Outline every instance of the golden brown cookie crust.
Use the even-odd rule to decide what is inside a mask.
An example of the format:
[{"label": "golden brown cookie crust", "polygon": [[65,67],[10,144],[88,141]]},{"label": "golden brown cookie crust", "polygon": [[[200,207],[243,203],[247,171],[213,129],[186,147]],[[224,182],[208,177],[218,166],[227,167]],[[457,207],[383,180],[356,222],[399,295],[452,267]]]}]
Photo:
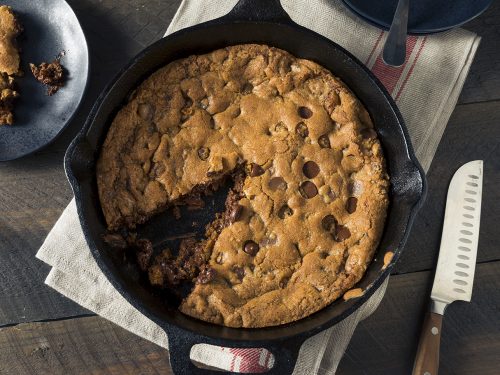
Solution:
[{"label": "golden brown cookie crust", "polygon": [[0,72],[10,75],[14,75],[19,74],[20,63],[20,59],[15,39],[22,29],[17,20],[10,6],[0,5]]},{"label": "golden brown cookie crust", "polygon": [[[250,175],[244,179],[243,198],[238,202],[243,208],[239,220],[224,228],[215,239],[208,264],[215,276],[205,283],[198,282],[179,308],[185,314],[214,323],[234,327],[264,327],[295,321],[316,312],[341,296],[359,281],[371,260],[382,233],[388,202],[388,180],[381,148],[368,113],[349,89],[326,69],[311,61],[297,58],[285,51],[263,45],[250,44],[227,47],[205,55],[193,56],[173,62],[155,72],[139,86],[130,100],[117,114],[106,137],[97,166],[98,189],[102,208],[110,230],[115,230],[123,226],[133,228],[201,184],[209,183],[221,175],[231,173],[240,163],[246,163]],[[248,241],[254,241],[257,250],[244,247]]]},{"label": "golden brown cookie crust", "polygon": [[5,124],[10,125],[14,123],[14,117],[12,112],[13,102],[19,95],[15,89],[14,76],[20,75],[20,61],[19,52],[16,43],[16,36],[23,30],[18,22],[10,6],[0,5],[0,126]]}]

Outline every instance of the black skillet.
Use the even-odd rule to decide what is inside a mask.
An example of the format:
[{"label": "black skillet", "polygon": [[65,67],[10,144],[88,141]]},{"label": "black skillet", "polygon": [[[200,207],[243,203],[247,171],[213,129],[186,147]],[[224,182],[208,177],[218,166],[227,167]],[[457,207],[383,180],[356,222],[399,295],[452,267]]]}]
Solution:
[{"label": "black skillet", "polygon": [[[117,290],[136,308],[167,331],[169,339],[170,362],[175,374],[221,374],[217,371],[199,369],[189,360],[190,348],[198,342],[229,347],[265,347],[275,355],[275,365],[267,374],[286,374],[292,372],[302,343],[308,338],[336,324],[359,308],[381,284],[389,274],[402,251],[412,222],[425,194],[425,177],[414,155],[403,120],[393,100],[373,74],[348,52],[324,37],[294,23],[282,8],[278,0],[240,0],[229,14],[213,21],[187,28],[164,38],[143,51],[130,62],[107,87],[98,99],[81,132],[70,145],[65,158],[65,168],[74,192],[81,224],[88,244],[100,268]],[[118,256],[100,239],[106,228],[98,198],[95,174],[95,163],[112,118],[125,101],[129,93],[147,76],[170,61],[193,54],[202,54],[225,46],[250,42],[263,43],[284,49],[297,56],[313,60],[329,69],[346,83],[364,104],[372,117],[384,149],[391,178],[391,203],[382,240],[376,256],[358,286],[366,290],[362,297],[346,301],[337,301],[311,316],[285,325],[260,329],[239,329],[223,327],[193,319],[179,312],[173,299],[156,294],[142,282],[134,266],[123,261],[123,256]],[[167,213],[140,228],[138,233],[151,237],[156,244],[179,232],[189,230],[188,222],[193,221],[192,215],[176,224]],[[383,270],[383,257],[387,250],[395,253],[389,265]],[[198,215],[213,216],[216,204]]]}]

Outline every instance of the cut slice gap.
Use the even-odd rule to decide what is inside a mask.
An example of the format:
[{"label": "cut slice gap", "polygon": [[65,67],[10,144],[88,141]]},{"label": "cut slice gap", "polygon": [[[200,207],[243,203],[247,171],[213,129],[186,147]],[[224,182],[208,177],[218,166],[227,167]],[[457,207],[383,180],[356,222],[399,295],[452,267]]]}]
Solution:
[{"label": "cut slice gap", "polygon": [[[183,299],[191,290],[194,283],[198,282],[202,283],[210,281],[215,275],[215,271],[207,266],[210,259],[214,244],[223,228],[227,227],[234,219],[234,209],[242,197],[243,183],[246,177],[243,167],[239,167],[227,175],[222,177],[209,186],[196,189],[191,193],[171,203],[175,210],[181,208],[181,218],[176,220],[171,209],[148,220],[147,225],[143,225],[138,228],[138,238],[150,238],[155,245],[155,251],[151,259],[147,270],[150,284],[163,290],[169,290],[177,295],[178,299]],[[199,210],[190,209],[189,203],[194,203],[195,208],[203,208]],[[176,236],[164,236],[170,233]],[[200,202],[204,202],[204,207]]]}]

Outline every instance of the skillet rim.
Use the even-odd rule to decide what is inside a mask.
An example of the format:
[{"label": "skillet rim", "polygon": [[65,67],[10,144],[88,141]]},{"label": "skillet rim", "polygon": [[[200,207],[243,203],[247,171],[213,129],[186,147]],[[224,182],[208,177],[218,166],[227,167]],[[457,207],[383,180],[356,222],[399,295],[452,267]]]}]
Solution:
[{"label": "skillet rim", "polygon": [[[386,279],[403,250],[416,214],[423,202],[427,187],[424,173],[415,156],[405,124],[399,110],[387,91],[376,77],[356,58],[346,50],[327,38],[299,25],[282,24],[268,21],[247,21],[219,19],[190,27],[179,31],[159,40],[139,53],[123,68],[114,77],[98,97],[82,129],[70,145],[65,156],[65,167],[67,175],[74,192],[80,220],[85,237],[93,255],[102,271],[118,291],[142,313],[168,331],[172,329],[171,324],[177,329],[188,332],[205,341],[220,343],[231,343],[241,346],[253,346],[272,341],[283,341],[291,338],[304,339],[311,336],[340,322],[359,308],[378,288]],[[175,322],[158,317],[139,299],[129,293],[117,279],[117,275],[112,273],[100,256],[100,252],[92,239],[83,215],[81,190],[80,182],[74,169],[75,160],[83,154],[95,161],[97,156],[92,156],[92,150],[85,149],[82,143],[94,125],[95,118],[109,94],[113,92],[116,84],[136,63],[172,39],[199,29],[231,24],[269,24],[275,27],[290,27],[303,34],[308,34],[312,38],[319,38],[331,48],[336,49],[348,58],[353,66],[368,76],[390,107],[402,134],[402,139],[405,146],[404,159],[406,167],[412,167],[413,177],[417,176],[420,188],[418,192],[412,191],[413,195],[406,216],[405,229],[397,244],[397,249],[392,260],[385,270],[379,273],[363,296],[353,301],[345,311],[331,318],[325,323],[293,335],[281,335],[272,339],[261,339],[253,340],[247,336],[241,339],[230,339],[205,333],[200,334],[185,327],[180,327]],[[297,321],[278,326],[252,329],[249,331],[254,332],[258,330],[279,330],[284,331],[292,325],[300,326],[307,317]],[[249,330],[244,328],[230,328],[204,322],[203,323],[219,329],[242,331]],[[103,123],[97,127],[103,128],[107,125]],[[88,164],[83,166],[94,168]]]}]

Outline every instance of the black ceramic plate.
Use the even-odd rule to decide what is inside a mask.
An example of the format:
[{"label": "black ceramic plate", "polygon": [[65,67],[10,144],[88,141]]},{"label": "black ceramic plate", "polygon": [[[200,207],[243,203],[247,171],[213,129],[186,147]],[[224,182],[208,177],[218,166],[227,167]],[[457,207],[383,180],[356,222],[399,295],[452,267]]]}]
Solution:
[{"label": "black ceramic plate", "polygon": [[[88,50],[86,40],[78,20],[71,8],[64,0],[2,0],[1,3],[12,6],[24,27],[24,33],[17,39],[22,50],[21,57],[21,65],[25,75],[17,80],[20,97],[15,103],[15,124],[11,126],[0,126],[0,161],[12,160],[29,154],[49,144],[63,129],[72,117],[78,107],[85,90],[89,67]],[[29,66],[30,61],[37,64],[44,61],[50,62],[62,51],[67,52],[61,61],[67,70],[68,76],[65,86],[52,96],[46,96],[46,87],[36,81],[31,73]]]},{"label": "black ceramic plate", "polygon": [[[462,25],[480,14],[487,9],[493,0],[410,0],[410,7],[408,25],[408,32],[411,34],[425,34],[443,31]],[[376,26],[387,30],[392,22],[398,0],[385,0],[381,1],[365,0],[343,0],[346,5],[359,16]]]}]

